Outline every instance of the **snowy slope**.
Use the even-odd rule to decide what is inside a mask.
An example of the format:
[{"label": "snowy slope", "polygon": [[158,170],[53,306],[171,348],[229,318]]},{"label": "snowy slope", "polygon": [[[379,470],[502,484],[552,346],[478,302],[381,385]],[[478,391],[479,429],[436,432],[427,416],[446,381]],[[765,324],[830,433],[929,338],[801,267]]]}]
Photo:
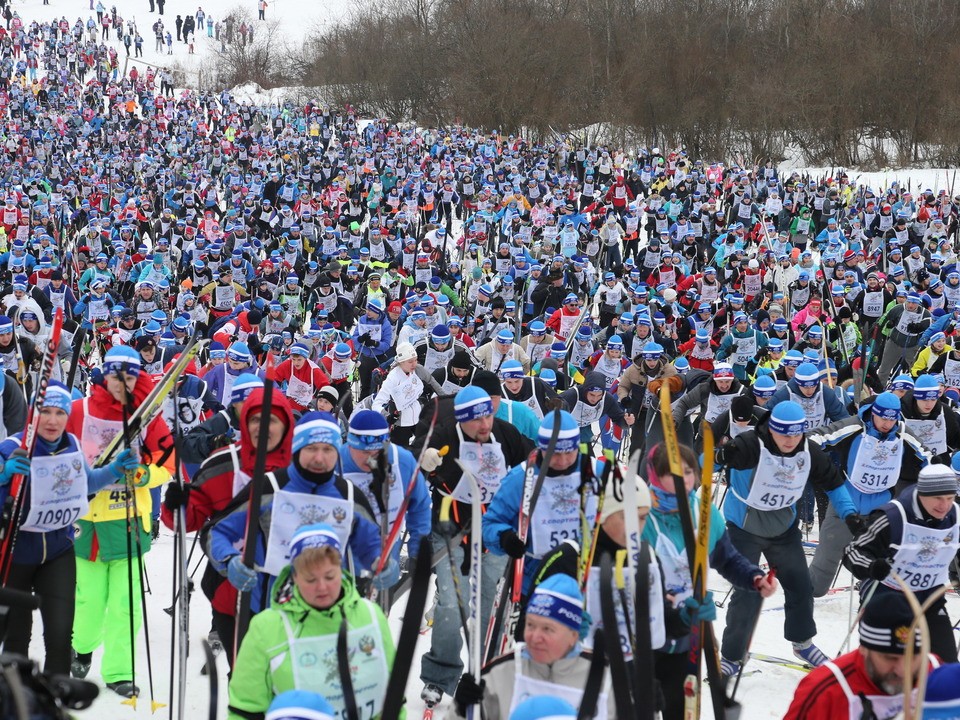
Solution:
[{"label": "snowy slope", "polygon": [[[185,44],[176,40],[175,20],[178,14],[185,18],[189,14],[195,14],[200,6],[208,16],[221,20],[234,11],[241,10],[254,21],[254,35],[265,30],[265,23],[257,20],[257,0],[167,0],[162,18],[165,26],[174,37],[173,55],[154,52],[154,37],[151,26],[161,16],[157,13],[149,13],[149,0],[102,0],[108,11],[115,5],[124,21],[133,20],[145,41],[143,57],[135,60],[131,47],[131,60],[163,67],[175,64],[185,70],[187,77],[195,77],[200,66],[215,56],[220,44],[213,38],[208,38],[205,30],[196,32],[195,55],[189,55]],[[350,0],[313,0],[305,3],[294,0],[268,0],[266,22],[277,21],[280,41],[285,39],[299,43],[312,30],[344,18],[350,10]],[[71,26],[79,16],[85,23],[88,17],[97,17],[87,0],[50,0],[50,5],[43,5],[35,0],[11,0],[13,10],[17,11],[26,24],[33,20],[48,20],[66,17]],[[122,44],[116,41],[116,32],[111,30],[110,42],[117,46],[122,70],[126,54]],[[96,8],[97,0],[91,5]]]}]

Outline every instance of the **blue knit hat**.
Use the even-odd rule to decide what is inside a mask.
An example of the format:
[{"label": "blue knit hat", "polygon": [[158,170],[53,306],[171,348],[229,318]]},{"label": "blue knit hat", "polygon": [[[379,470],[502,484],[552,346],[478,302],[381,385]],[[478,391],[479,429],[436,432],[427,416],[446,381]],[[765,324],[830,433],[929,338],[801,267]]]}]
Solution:
[{"label": "blue knit hat", "polygon": [[230,403],[243,402],[255,389],[263,387],[264,383],[260,377],[252,373],[241,373],[235,380],[231,390]]},{"label": "blue knit hat", "polygon": [[521,378],[525,375],[522,364],[517,360],[507,360],[502,365],[500,371],[500,375],[502,379],[517,378]]},{"label": "blue knit hat", "polygon": [[914,398],[918,400],[935,400],[939,398],[940,394],[940,385],[933,376],[925,374],[918,377],[915,383],[913,394]]},{"label": "blue knit hat", "polygon": [[135,376],[139,375],[141,367],[141,359],[138,353],[128,346],[121,345],[112,347],[105,355],[102,366],[102,371],[103,375],[107,375],[122,372]]},{"label": "blue knit hat", "polygon": [[292,448],[292,452],[296,453],[308,445],[319,443],[329,444],[339,450],[342,442],[340,426],[332,415],[326,412],[312,411],[303,415],[295,426]]},{"label": "blue knit hat", "polygon": [[796,368],[803,363],[803,355],[797,350],[791,348],[784,356],[781,362],[782,365],[786,367],[792,367]]},{"label": "blue knit hat", "polygon": [[527,614],[539,616],[556,621],[579,632],[583,619],[584,601],[577,582],[572,577],[561,574],[556,574],[546,579],[535,588],[527,606]]},{"label": "blue knit hat", "polygon": [[895,377],[891,383],[891,389],[896,390],[910,390],[914,388],[914,382],[912,377],[907,374],[902,374]]},{"label": "blue knit hat", "polygon": [[272,701],[265,716],[265,720],[334,720],[339,716],[330,705],[320,694],[305,690],[290,690],[277,695]]},{"label": "blue knit hat", "polygon": [[238,341],[231,344],[227,351],[227,360],[245,362],[249,363],[253,361],[253,356],[247,344],[241,341]]},{"label": "blue knit hat", "polygon": [[310,354],[310,349],[303,343],[299,342],[293,344],[290,349],[290,355],[297,355],[306,358],[308,358]]},{"label": "blue knit hat", "polygon": [[547,368],[545,368],[540,370],[539,376],[545,383],[551,387],[556,388],[557,379],[556,374],[554,370]]},{"label": "blue knit hat", "polygon": [[802,407],[794,401],[785,401],[776,405],[770,414],[768,422],[770,429],[784,435],[801,435],[805,431],[806,417]]},{"label": "blue knit hat", "polygon": [[579,449],[580,429],[572,415],[566,411],[560,410],[549,413],[542,421],[538,433],[538,445],[543,451],[548,447],[556,419],[559,413],[560,428],[555,447],[555,452],[567,452]]},{"label": "blue knit hat", "polygon": [[494,414],[492,401],[488,393],[478,387],[468,386],[457,393],[454,399],[454,411],[457,422],[465,422]]},{"label": "blue knit hat", "polygon": [[798,366],[794,376],[794,380],[799,387],[814,387],[819,383],[820,375],[818,368],[812,363],[805,362]]},{"label": "blue knit hat", "polygon": [[775,379],[770,374],[761,374],[755,381],[752,388],[753,394],[757,397],[770,397],[777,391],[777,384]]},{"label": "blue knit hat", "polygon": [[302,526],[297,529],[290,542],[289,559],[291,564],[306,548],[330,546],[342,555],[342,549],[340,539],[335,530],[329,525],[325,523],[317,523]]},{"label": "blue knit hat", "polygon": [[431,336],[434,342],[441,343],[449,342],[451,333],[447,325],[443,324],[438,324],[431,332]]},{"label": "blue knit hat", "polygon": [[378,450],[383,448],[389,437],[389,426],[382,414],[372,410],[358,410],[350,419],[347,437],[347,445],[358,450]]},{"label": "blue knit hat", "polygon": [[508,720],[575,720],[577,713],[576,709],[566,701],[560,698],[548,695],[537,695],[529,698],[518,704],[510,716]]},{"label": "blue knit hat", "polygon": [[555,359],[561,360],[565,358],[567,350],[565,343],[561,342],[556,342],[551,345],[550,350],[550,356]]},{"label": "blue knit hat", "polygon": [[879,394],[875,399],[872,406],[872,412],[879,417],[896,420],[900,419],[901,415],[901,403],[899,398],[891,392],[887,391]]},{"label": "blue knit hat", "polygon": [[61,409],[69,415],[70,414],[73,400],[71,391],[63,384],[52,379],[47,386],[46,393],[44,397],[43,406]]},{"label": "blue knit hat", "polygon": [[226,351],[223,345],[217,341],[212,341],[209,347],[209,357],[212,359],[224,359],[226,356]]},{"label": "blue knit hat", "polygon": [[924,699],[922,716],[923,720],[957,720],[960,716],[960,663],[951,663],[935,668],[929,675]]}]

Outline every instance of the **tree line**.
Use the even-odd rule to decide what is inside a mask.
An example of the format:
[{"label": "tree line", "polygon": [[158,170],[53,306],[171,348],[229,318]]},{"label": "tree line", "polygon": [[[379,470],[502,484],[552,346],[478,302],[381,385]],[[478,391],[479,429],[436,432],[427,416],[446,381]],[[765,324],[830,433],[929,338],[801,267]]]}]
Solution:
[{"label": "tree line", "polygon": [[798,148],[810,164],[880,166],[905,163],[960,164],[960,3],[949,0],[493,0],[375,0],[355,9],[347,18],[314,31],[299,50],[271,64],[272,76],[252,79],[267,84],[293,83],[322,88],[325,101],[354,106],[360,114],[411,120],[427,125],[460,123],[526,134],[541,141],[602,122],[619,142],[671,146],[682,143],[694,157],[781,158],[788,146]]}]

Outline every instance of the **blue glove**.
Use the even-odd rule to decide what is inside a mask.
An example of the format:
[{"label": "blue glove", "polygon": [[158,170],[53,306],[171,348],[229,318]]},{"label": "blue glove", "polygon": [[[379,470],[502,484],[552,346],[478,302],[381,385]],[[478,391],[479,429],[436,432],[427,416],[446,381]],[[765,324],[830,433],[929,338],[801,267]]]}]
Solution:
[{"label": "blue glove", "polygon": [[381,573],[373,578],[373,583],[377,590],[381,592],[389,589],[399,581],[400,577],[400,568],[399,564],[392,556]]},{"label": "blue glove", "polygon": [[125,477],[126,473],[136,471],[140,465],[139,460],[130,448],[126,448],[117,455],[114,461],[110,464],[110,468],[114,475],[119,479]]},{"label": "blue glove", "polygon": [[227,567],[227,577],[229,582],[237,589],[241,592],[250,592],[255,586],[257,578],[257,572],[253,569],[248,567],[244,564],[239,554],[231,557]]},{"label": "blue glove", "polygon": [[23,455],[16,455],[7,459],[4,464],[2,472],[0,472],[0,486],[5,486],[9,484],[14,475],[21,474],[29,477],[30,469],[30,459]]},{"label": "blue glove", "polygon": [[717,609],[713,599],[712,592],[707,591],[702,604],[695,598],[691,596],[685,599],[680,610],[680,616],[682,621],[688,626],[702,622],[711,622],[717,619]]}]

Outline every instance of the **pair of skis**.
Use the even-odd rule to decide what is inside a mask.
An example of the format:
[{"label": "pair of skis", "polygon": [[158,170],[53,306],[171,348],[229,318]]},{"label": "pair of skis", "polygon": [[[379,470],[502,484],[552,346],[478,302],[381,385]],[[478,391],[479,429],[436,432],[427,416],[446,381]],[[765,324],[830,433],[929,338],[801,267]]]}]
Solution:
[{"label": "pair of skis", "polygon": [[[665,382],[660,391],[660,403],[664,441],[667,450],[671,474],[674,479],[685,548],[690,568],[694,598],[702,604],[706,599],[707,585],[714,446],[712,428],[705,420],[702,424],[703,452],[704,462],[702,470],[698,533],[694,531],[693,516],[684,480],[684,473],[675,428],[672,421],[670,390]],[[719,656],[712,623],[702,622],[691,627],[690,640],[690,672],[685,680],[685,717],[693,720],[700,717],[702,661],[706,656],[707,674],[715,718],[734,718],[739,716],[740,705],[727,698],[720,670]]]},{"label": "pair of skis", "polygon": [[[484,664],[508,650],[515,635],[519,621],[524,569],[524,556],[508,564],[505,572],[497,584],[484,644]],[[561,419],[559,410],[554,410],[554,422],[547,448],[541,454],[539,472],[536,463],[538,451],[534,450],[528,458],[525,472],[523,493],[519,515],[517,535],[522,542],[526,543],[531,516],[536,506],[559,435]],[[491,654],[495,643],[498,648],[497,654]]]},{"label": "pair of skis", "polygon": [[[33,403],[29,405],[28,414],[19,449],[14,451],[14,455],[32,457],[37,435],[41,412],[57,358],[57,354],[63,323],[63,309],[58,307],[44,354],[35,398]],[[25,475],[18,474],[13,476],[0,518],[0,584],[6,584],[11,567],[14,548],[26,499],[25,484]]]},{"label": "pair of skis", "polygon": [[[481,665],[480,601],[481,592],[482,509],[479,483],[470,471],[458,460],[458,464],[470,486],[472,503],[471,508],[469,547],[466,551],[470,553],[469,599],[465,602],[460,579],[461,573],[456,560],[456,539],[459,535],[455,524],[451,522],[450,516],[453,500],[452,496],[444,496],[440,512],[440,532],[445,538],[448,550],[447,555],[457,597],[457,603],[468,654],[468,671],[476,683],[480,683]],[[468,706],[466,712],[467,720],[473,720],[479,717],[478,707]],[[432,708],[427,708],[430,717],[432,717]]]},{"label": "pair of skis", "polygon": [[[648,549],[643,547],[637,513],[636,476],[642,452],[636,451],[632,456],[625,475],[617,464],[612,471],[623,497],[626,549],[618,552],[615,559],[604,553],[600,561],[600,589],[601,617],[607,640],[604,648],[610,664],[612,688],[618,716],[649,720],[654,720],[656,692],[652,642],[650,627],[650,609],[651,557]],[[616,603],[618,597],[625,622],[625,643],[620,636]],[[624,564],[629,568],[633,591],[633,603],[627,590]],[[630,648],[633,659],[633,674],[625,658],[624,644]]]}]

